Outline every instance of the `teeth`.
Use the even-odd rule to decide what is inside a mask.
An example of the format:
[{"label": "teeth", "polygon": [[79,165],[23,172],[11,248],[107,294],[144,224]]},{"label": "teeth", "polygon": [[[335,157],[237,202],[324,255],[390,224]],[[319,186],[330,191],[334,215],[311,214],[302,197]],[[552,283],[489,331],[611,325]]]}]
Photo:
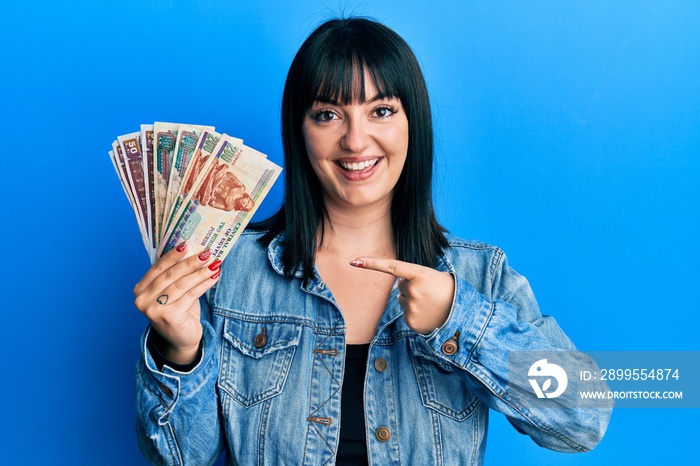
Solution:
[{"label": "teeth", "polygon": [[379,159],[378,158],[369,160],[357,163],[357,162],[350,163],[346,162],[340,162],[340,164],[345,170],[352,171],[361,171],[373,166],[377,163]]}]

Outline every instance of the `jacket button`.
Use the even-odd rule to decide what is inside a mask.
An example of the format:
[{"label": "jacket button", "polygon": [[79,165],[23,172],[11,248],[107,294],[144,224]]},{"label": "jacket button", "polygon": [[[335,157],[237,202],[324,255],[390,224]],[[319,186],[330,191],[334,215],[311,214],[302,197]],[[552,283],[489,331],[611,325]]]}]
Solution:
[{"label": "jacket button", "polygon": [[388,364],[385,358],[379,357],[374,360],[374,367],[379,373],[383,372],[387,369],[388,365]]},{"label": "jacket button", "polygon": [[391,434],[390,430],[386,427],[385,426],[381,426],[376,430],[375,434],[377,439],[381,442],[385,442],[389,440],[391,436]]},{"label": "jacket button", "polygon": [[451,340],[447,340],[449,341],[444,342],[441,348],[442,352],[447,355],[450,356],[455,354],[458,350],[458,345],[455,341]]},{"label": "jacket button", "polygon": [[262,333],[255,336],[254,341],[254,346],[257,348],[261,348],[265,346],[268,340],[266,334]]},{"label": "jacket button", "polygon": [[160,382],[159,387],[163,393],[164,393],[168,396],[172,396],[173,394],[170,388],[169,388],[165,385],[161,383]]}]

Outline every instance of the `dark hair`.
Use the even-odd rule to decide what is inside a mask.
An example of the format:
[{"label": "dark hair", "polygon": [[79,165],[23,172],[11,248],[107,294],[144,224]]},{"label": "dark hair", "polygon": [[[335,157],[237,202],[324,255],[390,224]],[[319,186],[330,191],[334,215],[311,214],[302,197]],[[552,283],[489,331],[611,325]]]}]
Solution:
[{"label": "dark hair", "polygon": [[260,241],[267,246],[278,233],[285,231],[283,261],[286,275],[291,276],[301,267],[306,282],[312,277],[317,237],[320,226],[322,235],[324,223],[329,220],[324,204],[322,187],[309,161],[302,132],[302,124],[306,112],[317,99],[350,103],[364,100],[364,78],[367,71],[380,95],[400,98],[408,120],[409,134],[407,160],[394,190],[391,211],[391,216],[398,260],[434,267],[441,247],[446,247],[445,230],[437,221],[432,200],[433,136],[429,98],[419,63],[407,43],[394,31],[383,25],[365,18],[333,19],[318,27],[304,42],[294,58],[287,76],[282,101],[282,132],[285,167],[285,201],[280,210],[270,218],[253,226],[267,231]]}]

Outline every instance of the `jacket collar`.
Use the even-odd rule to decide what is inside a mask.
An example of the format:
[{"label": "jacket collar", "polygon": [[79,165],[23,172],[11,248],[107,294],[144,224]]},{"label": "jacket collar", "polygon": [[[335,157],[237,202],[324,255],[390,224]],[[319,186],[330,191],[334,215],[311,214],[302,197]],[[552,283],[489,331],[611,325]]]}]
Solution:
[{"label": "jacket collar", "polygon": [[[273,269],[280,275],[284,276],[284,265],[282,259],[283,244],[285,236],[285,232],[281,232],[271,241],[268,247],[268,258]],[[439,256],[436,269],[439,271],[448,272],[454,274],[455,270],[453,265],[449,259],[446,251],[442,250]],[[295,272],[294,276],[298,278],[303,278],[303,270],[299,269]]]},{"label": "jacket collar", "polygon": [[[273,269],[280,275],[284,276],[284,266],[282,258],[283,246],[285,236],[285,232],[281,232],[273,238],[268,247],[268,258]],[[295,272],[294,276],[298,278],[303,278],[303,271],[299,269]]]}]

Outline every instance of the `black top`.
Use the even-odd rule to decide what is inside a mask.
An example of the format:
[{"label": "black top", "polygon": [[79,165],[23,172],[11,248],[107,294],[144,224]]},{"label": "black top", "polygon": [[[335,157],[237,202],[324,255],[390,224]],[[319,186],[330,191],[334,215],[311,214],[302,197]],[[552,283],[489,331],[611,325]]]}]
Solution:
[{"label": "black top", "polygon": [[365,375],[368,356],[369,344],[361,344],[359,345],[347,345],[345,368],[345,373],[343,381],[341,399],[341,414],[340,437],[336,462],[338,466],[368,466],[363,396]]}]

